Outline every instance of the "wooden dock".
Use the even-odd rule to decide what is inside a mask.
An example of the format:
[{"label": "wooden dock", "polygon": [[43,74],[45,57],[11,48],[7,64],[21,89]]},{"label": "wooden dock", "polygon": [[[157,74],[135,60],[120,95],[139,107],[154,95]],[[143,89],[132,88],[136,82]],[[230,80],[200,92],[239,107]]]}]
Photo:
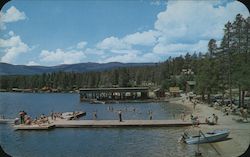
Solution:
[{"label": "wooden dock", "polygon": [[60,128],[70,128],[89,127],[100,127],[104,128],[115,127],[175,127],[186,126],[190,126],[193,124],[190,122],[185,122],[178,120],[125,120],[121,122],[117,120],[73,120],[69,121],[55,121],[54,123],[55,127]]},{"label": "wooden dock", "polygon": [[48,130],[53,128],[56,126],[53,124],[39,125],[27,125],[21,124],[19,125],[13,125],[14,130]]},{"label": "wooden dock", "polygon": [[61,120],[56,120],[51,123],[52,124],[42,125],[14,125],[14,129],[17,130],[47,130],[53,128],[102,128],[121,127],[177,127],[190,126],[193,124],[192,123],[188,121],[174,120],[125,120],[121,122],[117,120],[69,120],[59,119]]}]

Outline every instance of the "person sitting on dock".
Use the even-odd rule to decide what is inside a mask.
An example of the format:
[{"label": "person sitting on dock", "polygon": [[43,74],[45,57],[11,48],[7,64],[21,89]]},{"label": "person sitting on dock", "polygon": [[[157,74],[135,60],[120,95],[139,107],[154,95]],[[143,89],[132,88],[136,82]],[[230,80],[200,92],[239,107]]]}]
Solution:
[{"label": "person sitting on dock", "polygon": [[16,125],[20,124],[19,123],[19,118],[15,118],[14,123]]}]

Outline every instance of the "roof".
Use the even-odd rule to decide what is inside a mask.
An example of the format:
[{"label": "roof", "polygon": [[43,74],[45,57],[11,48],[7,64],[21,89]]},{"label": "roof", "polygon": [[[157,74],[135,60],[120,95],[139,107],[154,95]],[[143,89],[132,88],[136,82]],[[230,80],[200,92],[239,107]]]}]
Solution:
[{"label": "roof", "polygon": [[190,85],[195,85],[197,83],[194,81],[187,81],[187,84]]},{"label": "roof", "polygon": [[80,92],[84,92],[85,90],[85,92],[92,91],[103,91],[101,92],[108,91],[114,91],[118,92],[125,91],[130,92],[128,91],[135,92],[148,91],[149,88],[147,87],[124,87],[120,88],[85,88],[79,89]]}]

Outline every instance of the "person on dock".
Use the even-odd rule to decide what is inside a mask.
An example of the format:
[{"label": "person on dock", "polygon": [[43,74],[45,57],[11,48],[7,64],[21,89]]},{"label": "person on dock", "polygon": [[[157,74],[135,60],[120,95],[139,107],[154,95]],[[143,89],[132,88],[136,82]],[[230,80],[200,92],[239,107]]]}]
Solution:
[{"label": "person on dock", "polygon": [[24,111],[20,111],[19,113],[20,119],[20,124],[24,124]]},{"label": "person on dock", "polygon": [[20,124],[19,123],[19,118],[15,118],[14,123],[16,125]]},{"label": "person on dock", "polygon": [[96,110],[93,114],[94,120],[97,120],[97,112]]},{"label": "person on dock", "polygon": [[50,115],[52,120],[54,119],[54,115],[53,110]]},{"label": "person on dock", "polygon": [[120,109],[118,112],[119,117],[119,121],[122,122],[122,113]]},{"label": "person on dock", "polygon": [[149,111],[149,119],[152,120],[152,111]]}]

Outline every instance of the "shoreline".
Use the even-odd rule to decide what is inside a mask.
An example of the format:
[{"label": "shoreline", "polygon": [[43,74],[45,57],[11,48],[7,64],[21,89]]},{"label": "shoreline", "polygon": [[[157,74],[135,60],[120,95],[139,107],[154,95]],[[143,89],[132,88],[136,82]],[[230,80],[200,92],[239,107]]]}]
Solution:
[{"label": "shoreline", "polygon": [[[205,122],[205,118],[208,117],[212,117],[213,113],[217,115],[219,119],[218,120],[218,124],[216,125],[201,125],[198,127],[190,127],[190,131],[191,131],[197,134],[199,130],[205,132],[217,129],[224,129],[226,128],[230,130],[229,140],[227,140],[219,142],[211,143],[221,155],[217,154],[217,156],[234,157],[242,155],[247,149],[250,143],[250,122],[246,123],[239,123],[232,119],[238,119],[242,116],[237,115],[233,115],[229,114],[230,115],[225,116],[223,112],[212,107],[209,107],[208,104],[198,102],[194,110],[193,107],[193,103],[183,97],[179,97],[179,98],[170,99],[169,102],[175,104],[179,104],[189,108],[192,114],[199,117],[200,122]],[[202,144],[199,146],[204,147],[212,147],[208,145],[210,144]],[[190,115],[186,115],[185,120],[190,120]],[[185,100],[183,104],[182,99],[186,99]]]}]

